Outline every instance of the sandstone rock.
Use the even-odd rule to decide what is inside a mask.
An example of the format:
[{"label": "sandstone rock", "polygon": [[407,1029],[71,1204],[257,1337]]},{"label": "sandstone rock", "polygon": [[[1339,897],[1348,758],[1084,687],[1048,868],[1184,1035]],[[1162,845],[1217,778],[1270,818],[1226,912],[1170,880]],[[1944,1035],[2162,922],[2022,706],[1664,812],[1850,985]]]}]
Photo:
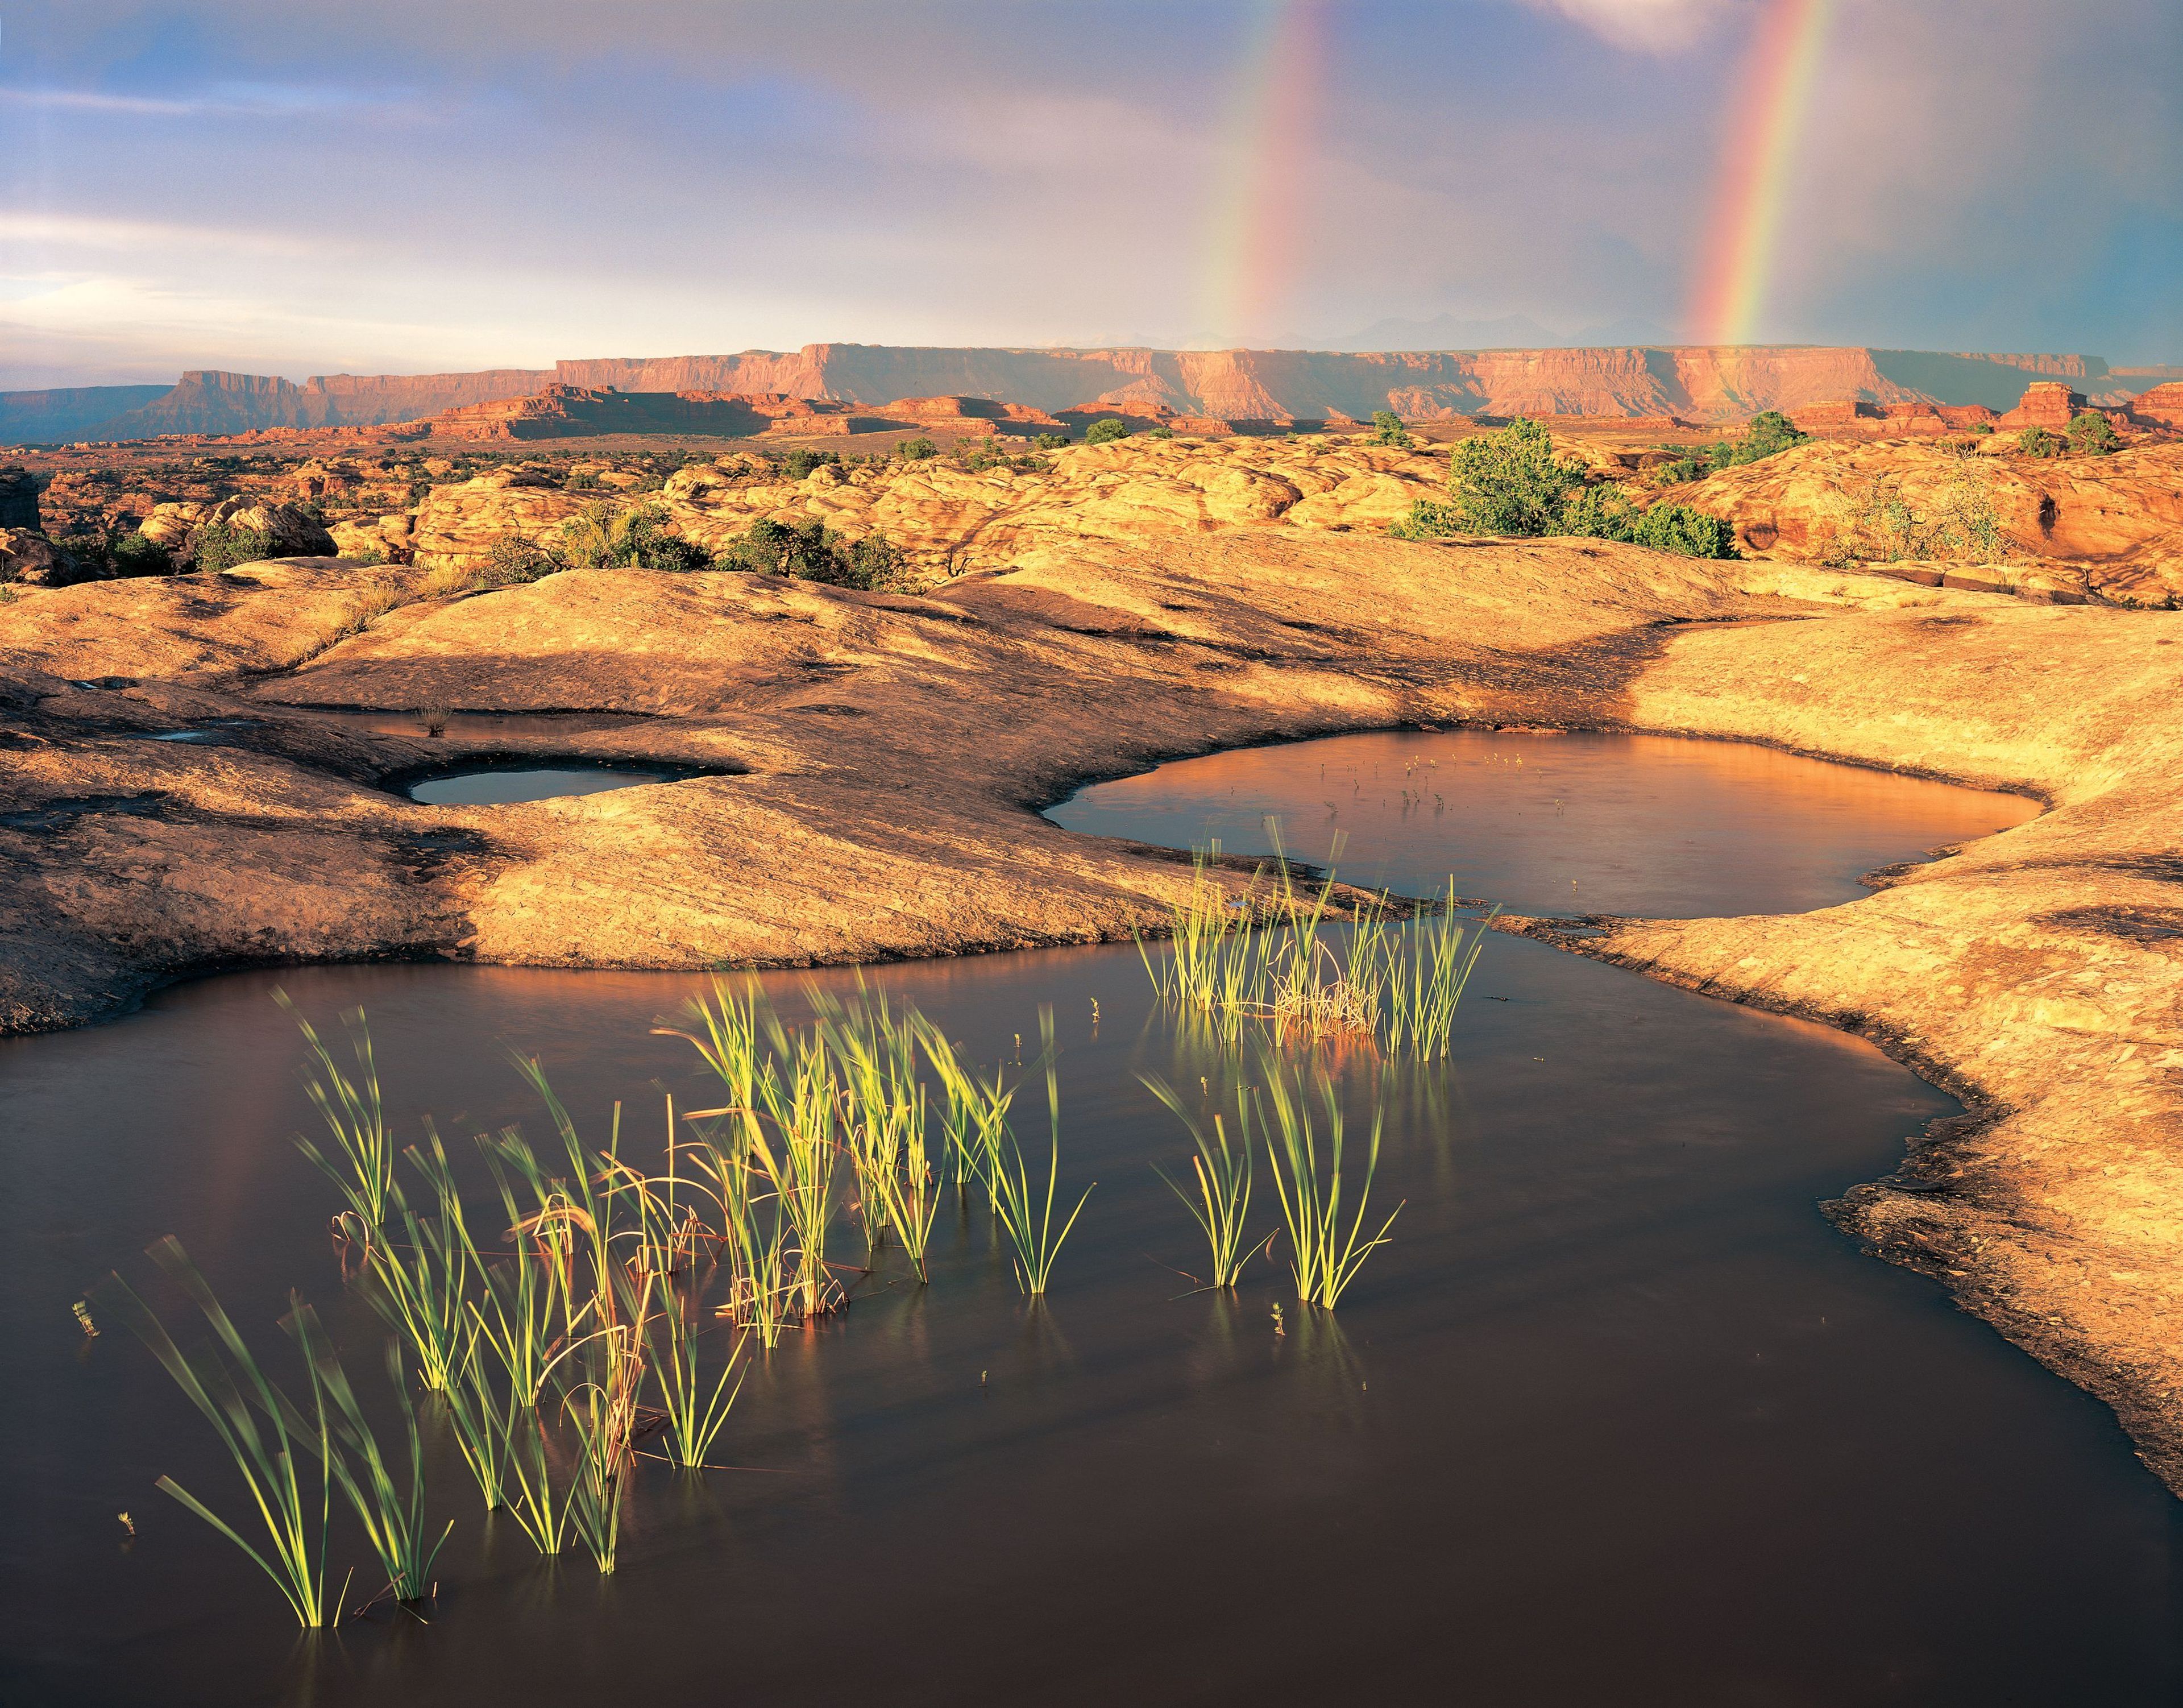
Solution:
[{"label": "sandstone rock", "polygon": [[2183,429],[2183,382],[2167,382],[2137,395],[2129,406],[2129,413],[2144,421],[2174,429]]},{"label": "sandstone rock", "polygon": [[[2183,593],[2183,444],[2141,445],[2108,456],[2036,459],[2019,455],[2008,441],[1995,439],[1971,459],[1927,444],[1840,440],[1808,444],[1670,491],[1668,496],[1732,522],[1742,548],[1796,561],[1825,562],[1842,554],[1860,510],[1883,492],[1900,500],[1925,526],[1969,498],[1990,504],[2003,536],[2003,560],[2066,572],[2055,585],[2063,591],[2125,604],[2158,606]],[[2011,591],[2025,581],[2020,573],[2008,579]]]},{"label": "sandstone rock", "polygon": [[544,548],[553,542],[567,522],[596,503],[619,510],[627,501],[617,496],[564,491],[532,471],[507,469],[463,482],[436,487],[420,505],[408,539],[415,565],[423,569],[456,569],[482,560],[501,538],[515,537]]},{"label": "sandstone rock", "polygon": [[157,503],[145,517],[139,530],[145,537],[174,553],[179,552],[192,532],[210,515],[214,506],[209,503],[182,501]]},{"label": "sandstone rock", "polygon": [[2007,428],[2041,427],[2057,431],[2066,430],[2073,418],[2086,406],[2084,396],[2060,381],[2037,381],[2028,386],[2019,405],[1999,417],[1999,426]]},{"label": "sandstone rock", "polygon": [[19,467],[0,468],[0,528],[37,531],[42,528],[38,486],[36,477]]},{"label": "sandstone rock", "polygon": [[65,587],[84,579],[75,560],[42,535],[25,530],[0,528],[0,582],[43,587]]},{"label": "sandstone rock", "polygon": [[336,555],[333,538],[322,521],[294,506],[248,497],[235,497],[214,505],[191,536],[180,556],[189,554],[203,528],[221,524],[236,531],[263,534],[269,540],[269,558],[308,558]]}]

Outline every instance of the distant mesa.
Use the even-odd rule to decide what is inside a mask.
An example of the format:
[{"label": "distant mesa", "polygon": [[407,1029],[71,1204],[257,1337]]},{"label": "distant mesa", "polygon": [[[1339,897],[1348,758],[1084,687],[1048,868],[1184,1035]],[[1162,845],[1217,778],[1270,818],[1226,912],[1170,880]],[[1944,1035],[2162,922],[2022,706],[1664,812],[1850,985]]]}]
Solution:
[{"label": "distant mesa", "polygon": [[1855,406],[1845,422],[1899,419],[1911,432],[1948,426],[1947,409],[2018,409],[2027,383],[2075,391],[2096,407],[2123,409],[2136,397],[2183,381],[2183,369],[2116,368],[2088,355],[1913,352],[1863,347],[1641,345],[1455,350],[1075,350],[811,344],[797,352],[561,361],[553,369],[410,376],[278,377],[193,370],[171,387],[119,387],[0,393],[0,443],[414,428],[458,437],[527,438],[609,433],[834,434],[892,427],[1047,431],[1099,410],[1138,423],[1246,431],[1367,420],[1380,409],[1421,422],[1525,415],[1736,422],[1763,410]]}]

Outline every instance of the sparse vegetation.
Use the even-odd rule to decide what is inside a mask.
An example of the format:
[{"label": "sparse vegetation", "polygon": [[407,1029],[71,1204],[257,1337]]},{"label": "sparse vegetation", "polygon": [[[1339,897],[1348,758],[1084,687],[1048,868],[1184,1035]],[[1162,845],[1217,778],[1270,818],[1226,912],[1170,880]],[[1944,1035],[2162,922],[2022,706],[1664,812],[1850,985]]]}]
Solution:
[{"label": "sparse vegetation", "polygon": [[1397,537],[1422,539],[1468,532],[1532,536],[1567,535],[1625,541],[1691,557],[1728,558],[1736,554],[1731,526],[1683,504],[1658,503],[1641,509],[1612,483],[1593,481],[1580,464],[1557,456],[1547,430],[1538,423],[1519,419],[1499,431],[1475,436],[1458,445],[1451,462],[1449,500],[1420,500],[1389,531]]},{"label": "sparse vegetation", "polygon": [[1153,439],[1164,440],[1172,440],[1175,436],[1173,428],[1164,424],[1161,424],[1145,430],[1144,437]]},{"label": "sparse vegetation", "polygon": [[1070,442],[1065,434],[1040,433],[1033,438],[1033,448],[1038,451],[1050,453],[1065,448]]},{"label": "sparse vegetation", "polygon": [[796,448],[788,452],[783,465],[783,475],[789,481],[803,481],[816,469],[826,466],[839,466],[842,459],[836,452],[804,448]]},{"label": "sparse vegetation", "polygon": [[2080,454],[2100,455],[2112,454],[2123,448],[2121,437],[2108,418],[2097,411],[2086,410],[2077,414],[2069,424],[2067,432],[2071,448]]},{"label": "sparse vegetation", "polygon": [[1859,563],[1942,559],[1988,563],[2004,556],[2008,543],[1993,494],[1993,471],[1986,461],[1974,453],[1959,457],[1939,496],[1920,507],[1903,493],[1899,476],[1879,473],[1837,491],[1833,529],[1823,560],[1833,566],[1847,567]]},{"label": "sparse vegetation", "polygon": [[663,504],[639,504],[618,514],[610,504],[602,503],[587,505],[582,513],[563,525],[555,553],[569,569],[635,568],[681,572],[714,568],[713,554],[679,535]]},{"label": "sparse vegetation", "polygon": [[2065,441],[2043,427],[2031,426],[2021,430],[2017,437],[2017,448],[2022,454],[2037,459],[2056,458],[2063,455],[2066,448]]},{"label": "sparse vegetation", "polygon": [[1742,435],[1735,439],[1717,441],[1659,469],[1657,478],[1667,485],[1697,481],[1723,470],[1761,460],[1809,441],[1810,436],[1798,430],[1788,415],[1769,409],[1754,417]]},{"label": "sparse vegetation", "polygon": [[1380,445],[1400,448],[1410,448],[1414,442],[1400,416],[1391,410],[1382,409],[1373,412],[1374,442]]},{"label": "sparse vegetation", "polygon": [[202,526],[192,535],[188,548],[192,567],[200,573],[216,573],[243,564],[262,560],[273,554],[274,542],[270,535],[261,530],[238,528],[226,522],[210,522]]},{"label": "sparse vegetation", "polygon": [[1115,442],[1129,437],[1130,431],[1125,422],[1119,417],[1106,417],[1092,422],[1085,431],[1083,442],[1087,445],[1096,445]]},{"label": "sparse vegetation", "polygon": [[929,437],[917,437],[902,442],[897,448],[897,453],[903,461],[919,461],[930,459],[937,454],[937,447]]},{"label": "sparse vegetation", "polygon": [[718,560],[719,567],[750,572],[786,575],[865,591],[892,585],[904,573],[901,556],[878,531],[851,542],[827,528],[817,519],[787,524],[761,517],[725,549]]}]

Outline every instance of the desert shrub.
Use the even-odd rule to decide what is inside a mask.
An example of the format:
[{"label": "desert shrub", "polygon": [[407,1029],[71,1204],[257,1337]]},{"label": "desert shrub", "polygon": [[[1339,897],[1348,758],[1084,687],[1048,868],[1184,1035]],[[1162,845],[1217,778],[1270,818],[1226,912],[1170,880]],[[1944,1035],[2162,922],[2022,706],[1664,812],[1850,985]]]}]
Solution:
[{"label": "desert shrub", "polygon": [[714,568],[712,554],[676,533],[666,509],[659,504],[638,505],[617,515],[613,505],[600,503],[588,505],[580,515],[564,523],[553,556],[562,559],[561,567],[602,569],[633,567],[658,570],[686,571]]},{"label": "desert shrub", "polygon": [[1033,442],[1034,449],[1043,452],[1057,451],[1065,448],[1069,442],[1065,434],[1042,433],[1035,437]]},{"label": "desert shrub", "polygon": [[1108,417],[1092,422],[1084,434],[1084,442],[1088,445],[1095,445],[1118,441],[1128,437],[1130,431],[1123,420],[1118,417]]},{"label": "desert shrub", "polygon": [[2122,443],[2120,437],[2108,417],[2096,411],[2086,410],[2075,414],[2068,427],[2068,438],[2072,448],[2081,454],[2109,455],[2120,449]]},{"label": "desert shrub", "polygon": [[1146,430],[1144,437],[1154,439],[1173,439],[1175,436],[1172,427],[1161,423]]},{"label": "desert shrub", "polygon": [[1053,466],[1049,458],[1028,453],[1012,453],[1001,450],[993,441],[988,440],[969,447],[960,453],[957,462],[966,472],[977,473],[996,469],[1003,469],[1014,472],[1048,472]]},{"label": "desert shrub", "polygon": [[817,519],[788,524],[763,518],[756,521],[720,555],[720,568],[794,576],[832,585],[867,590],[892,584],[903,572],[902,556],[882,533],[875,532],[851,543],[829,530]]},{"label": "desert shrub", "polygon": [[1728,521],[1680,503],[1657,503],[1638,512],[1630,541],[1655,549],[1697,558],[1725,559],[1736,556],[1733,527]]},{"label": "desert shrub", "polygon": [[599,489],[601,483],[593,471],[587,470],[570,470],[564,481],[564,488],[572,491],[588,491]]},{"label": "desert shrub", "polygon": [[1882,473],[1836,493],[1834,498],[1835,529],[1823,559],[1832,566],[1847,566],[1858,563],[1943,559],[1986,563],[2004,556],[2008,543],[1993,495],[1993,470],[1975,455],[1961,458],[1941,492],[1923,507],[1913,503],[1902,490],[1898,476]]},{"label": "desert shrub", "polygon": [[472,586],[484,587],[514,586],[537,581],[566,566],[561,560],[525,537],[506,534],[495,541],[469,580]]},{"label": "desert shrub", "polygon": [[271,556],[275,544],[269,534],[261,530],[238,528],[226,522],[210,522],[200,526],[191,537],[190,548],[193,568],[201,572],[214,573]]},{"label": "desert shrub", "polygon": [[1728,468],[1755,462],[1809,441],[1810,436],[1798,430],[1791,419],[1780,412],[1769,410],[1756,415],[1739,438],[1715,442],[1687,453],[1658,471],[1663,483],[1676,484],[1698,480]]},{"label": "desert shrub", "polygon": [[792,481],[803,481],[819,466],[839,465],[841,459],[837,453],[830,451],[799,448],[788,452],[784,466],[785,477]]},{"label": "desert shrub", "polygon": [[1375,431],[1374,442],[1380,445],[1405,448],[1410,448],[1413,441],[1399,415],[1393,411],[1383,409],[1373,412],[1372,423]]},{"label": "desert shrub", "polygon": [[2042,459],[2058,457],[2063,454],[2065,448],[2064,442],[2058,436],[2043,428],[2033,426],[2025,428],[2017,437],[2018,449],[2025,455]]},{"label": "desert shrub", "polygon": [[1388,531],[1397,537],[1420,539],[1465,532],[1573,536],[1629,542],[1691,557],[1725,558],[1735,556],[1733,530],[1728,523],[1681,504],[1659,503],[1641,509],[1613,483],[1591,481],[1579,465],[1554,458],[1547,434],[1537,424],[1520,420],[1498,433],[1472,438],[1458,447],[1451,472],[1451,500],[1420,500]]},{"label": "desert shrub", "polygon": [[1973,425],[1969,431],[1975,435],[1980,437],[1991,437],[1996,430],[1991,422],[1979,422]]},{"label": "desert shrub", "polygon": [[1466,531],[1538,537],[1555,531],[1565,501],[1586,483],[1582,465],[1557,457],[1546,427],[1519,416],[1503,429],[1464,439],[1453,455],[1449,482],[1452,504]]},{"label": "desert shrub", "polygon": [[928,459],[936,455],[938,448],[930,437],[919,437],[902,442],[897,448],[898,455],[905,461],[914,461]]}]

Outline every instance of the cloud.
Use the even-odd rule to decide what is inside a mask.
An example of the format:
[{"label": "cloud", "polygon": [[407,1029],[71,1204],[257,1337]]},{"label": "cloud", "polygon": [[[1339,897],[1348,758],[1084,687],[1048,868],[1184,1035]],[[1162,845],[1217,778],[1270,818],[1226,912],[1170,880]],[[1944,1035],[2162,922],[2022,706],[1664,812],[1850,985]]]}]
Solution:
[{"label": "cloud", "polygon": [[1688,47],[1708,32],[1714,22],[1737,8],[1738,0],[1523,0],[1524,4],[1569,18],[1619,46],[1654,53],[1664,53]]},{"label": "cloud", "polygon": [[420,118],[425,111],[411,96],[326,87],[275,86],[234,86],[189,96],[153,96],[69,87],[0,86],[0,106],[39,111],[160,119],[231,118],[280,119],[346,114]]}]

